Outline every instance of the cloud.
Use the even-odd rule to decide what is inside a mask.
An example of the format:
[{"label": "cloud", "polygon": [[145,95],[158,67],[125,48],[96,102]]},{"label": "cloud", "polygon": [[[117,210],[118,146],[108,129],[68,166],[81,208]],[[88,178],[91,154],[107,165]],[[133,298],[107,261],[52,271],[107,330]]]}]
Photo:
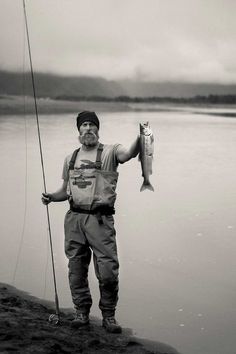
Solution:
[{"label": "cloud", "polygon": [[[109,79],[130,78],[140,78],[144,80],[171,81],[184,80],[182,81],[236,83],[235,47],[236,31],[234,15],[236,8],[236,2],[232,0],[131,0],[122,1],[112,0],[87,1],[77,0],[26,0],[31,46],[34,66],[34,70],[76,75],[102,76]],[[0,67],[7,69],[22,69],[24,59],[27,55],[24,33],[24,23],[22,5],[20,0],[12,2],[7,0],[1,0],[1,9],[0,20],[4,29],[0,35],[1,54]]]}]

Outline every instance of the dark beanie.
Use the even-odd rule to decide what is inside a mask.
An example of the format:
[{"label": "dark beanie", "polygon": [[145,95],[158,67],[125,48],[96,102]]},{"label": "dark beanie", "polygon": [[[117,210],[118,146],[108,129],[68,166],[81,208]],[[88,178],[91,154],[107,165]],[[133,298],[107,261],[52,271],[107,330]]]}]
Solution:
[{"label": "dark beanie", "polygon": [[95,112],[88,111],[84,111],[80,113],[79,113],[77,117],[77,127],[79,131],[80,126],[85,122],[90,122],[94,123],[97,127],[99,129],[100,124],[97,115],[96,116]]}]

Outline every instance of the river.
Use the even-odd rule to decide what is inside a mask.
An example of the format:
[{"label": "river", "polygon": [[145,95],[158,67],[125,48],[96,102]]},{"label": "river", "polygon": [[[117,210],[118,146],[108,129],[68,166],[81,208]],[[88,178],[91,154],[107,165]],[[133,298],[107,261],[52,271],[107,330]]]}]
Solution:
[{"label": "river", "polygon": [[[120,266],[120,296],[117,318],[123,326],[132,328],[137,336],[170,344],[183,354],[232,354],[235,350],[236,302],[236,284],[235,279],[236,259],[235,255],[236,243],[235,231],[236,225],[236,166],[235,162],[236,142],[236,118],[210,115],[211,109],[196,112],[186,109],[182,111],[175,110],[154,112],[106,112],[99,115],[101,122],[100,141],[104,143],[121,143],[127,146],[138,136],[138,122],[149,121],[155,136],[155,154],[151,179],[155,192],[146,191],[140,192],[142,181],[140,163],[136,158],[120,166],[115,219]],[[43,188],[36,124],[34,116],[11,116],[0,116],[1,202],[1,241],[0,274],[2,282],[10,283],[41,298],[54,300],[45,206],[40,201]],[[62,183],[61,176],[64,157],[77,147],[78,141],[74,114],[40,115],[40,125],[48,191],[55,191]],[[63,227],[64,215],[68,207],[67,203],[56,203],[49,206],[59,298],[61,307],[72,307],[67,278],[67,261],[64,255],[64,242]],[[90,283],[94,300],[92,315],[100,316],[98,308],[98,286],[91,264]]]}]

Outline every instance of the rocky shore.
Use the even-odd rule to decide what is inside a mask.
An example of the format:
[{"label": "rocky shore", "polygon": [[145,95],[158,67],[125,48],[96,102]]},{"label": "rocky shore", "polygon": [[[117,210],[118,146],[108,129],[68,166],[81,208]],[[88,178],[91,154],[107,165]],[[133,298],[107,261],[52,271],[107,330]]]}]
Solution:
[{"label": "rocky shore", "polygon": [[48,319],[50,314],[54,313],[53,304],[31,296],[7,284],[0,284],[0,353],[4,354],[9,353],[35,353],[33,354],[41,353],[45,354],[50,353],[67,353],[100,354],[113,353],[154,354],[178,354],[175,349],[165,344],[139,339],[133,336],[131,329],[124,329],[122,334],[108,334],[101,326],[101,321],[95,318],[91,318],[91,324],[87,327],[83,329],[75,329],[71,328],[70,322],[73,317],[73,310],[63,310],[60,315],[61,322],[59,326],[49,323]]}]

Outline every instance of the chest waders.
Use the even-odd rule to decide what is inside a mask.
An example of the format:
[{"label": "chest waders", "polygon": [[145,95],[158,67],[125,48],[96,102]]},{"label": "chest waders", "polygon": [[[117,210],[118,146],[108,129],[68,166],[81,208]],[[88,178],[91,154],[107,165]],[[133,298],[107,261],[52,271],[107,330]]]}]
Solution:
[{"label": "chest waders", "polygon": [[101,157],[103,150],[103,145],[99,143],[95,162],[84,160],[80,160],[80,166],[76,167],[76,159],[80,149],[75,150],[69,163],[70,208],[65,217],[65,252],[69,261],[68,265],[69,269],[69,282],[73,301],[76,311],[88,314],[92,303],[92,299],[88,282],[88,270],[91,259],[92,251],[96,276],[99,282],[100,296],[99,306],[102,312],[103,316],[113,316],[115,312],[116,306],[118,299],[118,275],[119,265],[117,253],[116,236],[113,217],[116,195],[115,190],[119,173],[102,169]]},{"label": "chest waders", "polygon": [[72,210],[80,213],[93,214],[97,215],[100,221],[101,221],[100,215],[111,215],[115,213],[114,206],[116,198],[116,191],[115,193],[118,177],[118,172],[103,170],[102,167],[101,157],[103,150],[103,144],[99,144],[97,151],[96,159],[95,163],[91,162],[87,164],[83,164],[79,167],[75,167],[76,158],[80,150],[80,148],[74,151],[69,164],[69,168],[70,208]]}]

